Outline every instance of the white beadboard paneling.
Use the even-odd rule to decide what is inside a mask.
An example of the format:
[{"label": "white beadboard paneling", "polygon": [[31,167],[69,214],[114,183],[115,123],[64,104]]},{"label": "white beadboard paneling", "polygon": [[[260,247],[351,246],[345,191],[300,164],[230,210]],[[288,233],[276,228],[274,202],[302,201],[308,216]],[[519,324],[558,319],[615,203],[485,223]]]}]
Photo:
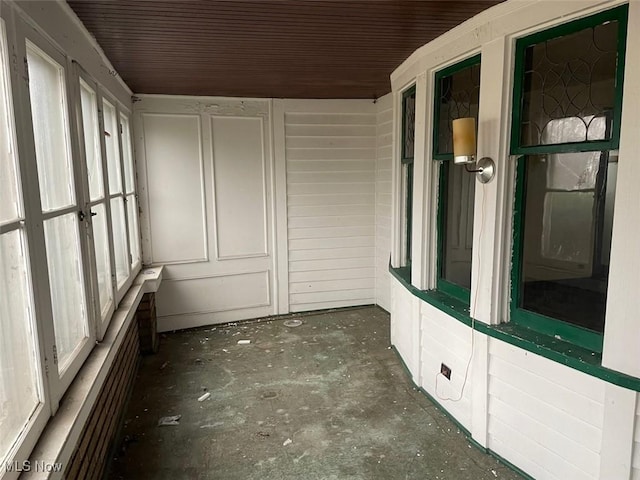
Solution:
[{"label": "white beadboard paneling", "polygon": [[290,261],[289,273],[297,272],[299,273],[306,272],[310,272],[320,270],[333,271],[339,264],[340,268],[365,268],[371,265],[371,256],[367,257],[358,257],[338,259],[320,260]]},{"label": "white beadboard paneling", "polygon": [[290,310],[298,311],[375,303],[375,245],[376,219],[375,196],[376,168],[376,141],[377,129],[375,107],[370,101],[291,101],[284,101],[285,131],[285,152],[287,169],[289,288]]},{"label": "white beadboard paneling", "polygon": [[287,161],[324,160],[334,161],[339,160],[351,161],[356,160],[362,160],[369,161],[375,157],[376,153],[375,145],[369,148],[286,148]]},{"label": "white beadboard paneling", "polygon": [[300,250],[319,249],[326,248],[326,249],[346,247],[375,247],[375,238],[372,236],[360,236],[358,237],[326,238],[314,239],[316,238],[309,239],[289,240],[289,247],[290,251]]},{"label": "white beadboard paneling", "polygon": [[489,448],[537,478],[562,479],[566,478],[585,479],[597,478],[599,470],[604,406],[605,382],[495,339],[490,339],[489,382],[489,417],[488,424]]},{"label": "white beadboard paneling", "polygon": [[334,279],[326,280],[322,280],[291,282],[290,292],[294,294],[298,293],[319,292],[332,292],[336,291],[360,289],[366,287],[373,289],[374,285],[374,278],[370,277],[368,278],[364,278],[342,279],[338,280]]},{"label": "white beadboard paneling", "polygon": [[376,247],[375,261],[376,273],[376,303],[386,310],[390,310],[390,275],[388,269],[391,245],[391,220],[392,184],[391,177],[393,116],[392,103],[392,95],[388,94],[378,100],[377,105],[378,109],[376,117],[376,134],[377,138],[376,153],[376,197],[375,201]]},{"label": "white beadboard paneling", "polygon": [[266,171],[263,132],[263,119],[259,117],[223,117],[211,116],[211,122],[215,187],[216,225],[217,254],[219,259],[248,257],[267,255],[267,206],[265,178]]},{"label": "white beadboard paneling", "polygon": [[348,247],[346,248],[317,249],[307,250],[293,250],[289,256],[289,260],[297,261],[330,259],[362,257],[370,257],[374,254],[375,250],[373,247]]},{"label": "white beadboard paneling", "polygon": [[[334,207],[336,208],[345,207],[345,211],[355,206],[363,206],[374,205],[375,200],[375,196],[374,192],[361,194],[338,194],[334,193],[330,194],[314,195],[304,194],[292,195],[289,191],[288,198],[288,208],[295,207],[311,206],[316,207],[320,206],[325,207]],[[303,211],[303,215],[308,214]]]},{"label": "white beadboard paneling", "polygon": [[[368,111],[366,103],[370,106],[370,102],[366,101],[354,101],[342,108],[340,105],[333,105],[333,112],[327,113],[299,112],[287,111],[287,125],[296,127],[305,126],[317,126],[321,131],[328,126],[345,126],[349,128],[356,126],[376,126],[376,119],[370,115],[372,114]],[[349,112],[345,110],[361,109],[364,112]],[[312,105],[309,110],[315,110]]]},{"label": "white beadboard paneling", "polygon": [[292,272],[290,274],[290,281],[293,283],[297,283],[307,281],[314,281],[335,280],[350,279],[355,278],[359,279],[366,278],[371,278],[375,272],[373,267],[365,267],[363,268],[353,268],[337,269],[312,271]]},{"label": "white beadboard paneling", "polygon": [[176,114],[152,114],[146,113],[141,116],[144,135],[143,146],[148,188],[151,258],[153,263],[173,263],[207,260],[207,245],[202,148],[200,116],[196,115]]}]

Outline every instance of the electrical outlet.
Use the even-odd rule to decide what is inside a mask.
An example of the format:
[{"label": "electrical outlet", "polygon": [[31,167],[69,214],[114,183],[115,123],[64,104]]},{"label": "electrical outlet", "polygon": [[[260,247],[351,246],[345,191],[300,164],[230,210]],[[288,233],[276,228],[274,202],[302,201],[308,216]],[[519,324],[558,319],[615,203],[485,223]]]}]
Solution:
[{"label": "electrical outlet", "polygon": [[443,363],[441,363],[441,367],[440,372],[443,376],[449,380],[450,380],[451,376],[451,370],[448,366]]}]

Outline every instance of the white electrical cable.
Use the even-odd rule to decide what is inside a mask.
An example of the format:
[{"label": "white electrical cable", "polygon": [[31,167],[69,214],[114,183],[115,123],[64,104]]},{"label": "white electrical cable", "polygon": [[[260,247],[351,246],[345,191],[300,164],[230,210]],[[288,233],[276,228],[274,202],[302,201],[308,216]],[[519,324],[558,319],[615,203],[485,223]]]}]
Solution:
[{"label": "white electrical cable", "polygon": [[[475,348],[475,316],[474,316],[477,303],[479,288],[478,282],[477,281],[471,310],[471,352],[465,370],[464,380],[458,398],[444,397],[438,393],[438,376],[445,376],[441,372],[437,372],[435,378],[435,393],[438,398],[445,401],[458,402],[463,398],[465,387],[467,383],[468,375]],[[484,212],[486,192],[483,191],[480,216],[480,229],[478,237],[478,243],[480,247],[478,251],[478,273],[477,278],[481,278],[480,269],[482,266],[481,258],[482,250],[481,244],[484,225]],[[484,187],[484,183],[480,185]]]}]

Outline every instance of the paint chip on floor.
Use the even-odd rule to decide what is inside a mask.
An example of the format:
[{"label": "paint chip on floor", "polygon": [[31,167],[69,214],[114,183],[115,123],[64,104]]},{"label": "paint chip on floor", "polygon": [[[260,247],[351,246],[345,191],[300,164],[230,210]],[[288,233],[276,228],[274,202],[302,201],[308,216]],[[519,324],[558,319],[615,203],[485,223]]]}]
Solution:
[{"label": "paint chip on floor", "polygon": [[283,442],[283,446],[287,446],[293,443],[291,439],[289,438]]},{"label": "paint chip on floor", "polygon": [[158,426],[168,426],[179,425],[179,421],[181,417],[181,415],[175,415],[171,416],[167,416],[159,418]]}]

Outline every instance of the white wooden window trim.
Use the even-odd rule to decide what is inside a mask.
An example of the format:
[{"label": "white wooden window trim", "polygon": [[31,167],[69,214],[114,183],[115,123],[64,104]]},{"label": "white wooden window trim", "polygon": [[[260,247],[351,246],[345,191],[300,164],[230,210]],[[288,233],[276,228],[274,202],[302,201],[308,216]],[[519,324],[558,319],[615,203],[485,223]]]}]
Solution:
[{"label": "white wooden window trim", "polygon": [[[30,214],[41,228],[44,221],[55,216],[60,217],[67,213],[81,211],[84,207],[84,192],[86,180],[82,178],[82,172],[78,156],[78,143],[76,135],[71,134],[76,130],[70,100],[73,96],[70,86],[73,82],[70,65],[65,56],[40,35],[30,30],[24,37],[25,44],[35,47],[64,69],[65,97],[66,133],[74,180],[75,206],[43,214],[39,206],[39,202],[33,202],[38,208],[32,208]],[[48,379],[50,392],[55,400],[51,412],[57,411],[57,404],[84,362],[95,343],[95,335],[94,320],[88,302],[88,294],[90,287],[87,271],[83,271],[84,307],[87,313],[87,335],[75,348],[63,372],[58,373],[57,354],[55,347],[55,334],[53,328],[46,329],[46,343],[54,345],[53,360],[48,367]],[[36,312],[45,313],[44,317],[37,320],[38,327],[43,325],[42,321],[53,324],[52,306],[49,294],[48,302],[41,302],[40,308],[36,307]],[[84,231],[84,225],[80,224],[78,229],[82,266],[86,265],[88,258],[87,244],[89,239]],[[49,293],[49,280],[46,261],[38,264],[39,271],[37,276],[43,290]],[[32,134],[28,140],[30,144],[26,154],[35,157],[35,140]],[[43,235],[37,247],[43,251],[43,258],[47,258]],[[31,107],[31,101],[27,91],[22,103]],[[36,182],[32,181],[33,189],[40,189]],[[34,195],[32,190],[28,195]],[[26,59],[26,45],[24,58]]]},{"label": "white wooden window trim", "polygon": [[[108,93],[67,56],[11,9],[2,9],[0,21],[0,52],[6,59],[6,78],[6,98],[13,107],[11,119],[14,123],[13,134],[18,160],[18,185],[22,190],[24,220],[9,223],[0,227],[0,234],[22,228],[26,237],[27,273],[31,280],[31,293],[40,381],[40,404],[19,436],[5,461],[22,462],[27,459],[52,415],[56,413],[61,399],[86,361],[95,344],[95,339],[103,337],[119,303],[133,284],[135,275],[141,269],[141,262],[129,268],[127,278],[113,295],[114,301],[104,314],[100,316],[91,222],[89,213],[92,206],[104,203],[108,218],[107,227],[110,239],[110,258],[113,266],[113,230],[111,224],[104,141],[101,137],[101,150],[103,161],[104,198],[91,201],[90,197],[85,156],[80,94],[80,78],[95,91],[98,104],[98,128],[104,132],[104,121],[102,117],[102,97]],[[31,113],[31,101],[28,85],[27,44],[33,47],[35,52],[40,51],[63,68],[67,144],[74,178],[75,204],[52,211],[42,212]],[[60,375],[55,362],[55,336],[43,224],[45,220],[67,214],[77,214],[80,210],[87,216],[78,228],[80,254],[83,265],[83,284],[87,317],[87,335],[73,351],[72,358]],[[131,129],[130,112],[109,95],[107,100],[115,107],[115,117],[118,124],[121,110],[128,117]],[[17,478],[19,472],[6,472],[2,469],[0,476],[2,480]],[[127,209],[125,204],[124,225],[129,253]],[[118,151],[123,162],[121,136],[118,134]],[[136,193],[135,170],[134,166],[134,189]],[[125,173],[121,162],[121,175]]]}]

